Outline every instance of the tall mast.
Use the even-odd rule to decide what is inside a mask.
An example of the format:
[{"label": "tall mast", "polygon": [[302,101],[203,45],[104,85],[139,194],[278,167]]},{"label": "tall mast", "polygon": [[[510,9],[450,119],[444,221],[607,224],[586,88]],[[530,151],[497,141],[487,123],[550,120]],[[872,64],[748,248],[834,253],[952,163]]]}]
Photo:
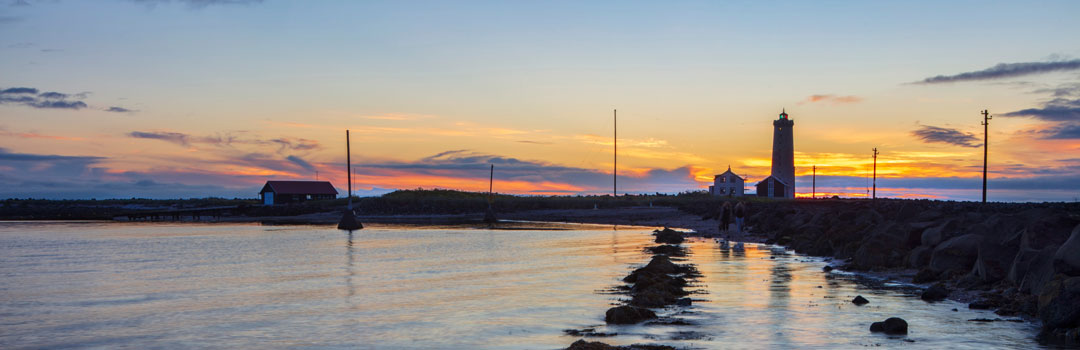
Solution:
[{"label": "tall mast", "polygon": [[617,197],[617,109],[613,110],[614,128],[614,153],[613,176],[613,197]]},{"label": "tall mast", "polygon": [[346,130],[347,152],[347,166],[348,188],[348,200],[347,209],[352,210],[352,204],[351,171],[351,150],[350,141],[349,130]]},{"label": "tall mast", "polygon": [[495,165],[491,164],[489,179],[489,206],[493,199],[493,170],[494,166]]},{"label": "tall mast", "polygon": [[812,199],[816,199],[816,165],[813,165],[813,169],[812,184]]}]

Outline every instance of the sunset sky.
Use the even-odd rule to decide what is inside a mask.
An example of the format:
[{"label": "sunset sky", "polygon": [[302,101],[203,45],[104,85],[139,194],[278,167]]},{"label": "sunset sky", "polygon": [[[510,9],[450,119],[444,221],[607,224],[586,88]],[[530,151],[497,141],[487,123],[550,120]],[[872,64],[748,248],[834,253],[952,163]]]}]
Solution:
[{"label": "sunset sky", "polygon": [[406,187],[487,190],[488,164],[495,164],[495,191],[522,194],[578,194],[611,193],[613,109],[619,109],[619,192],[676,192],[705,189],[728,166],[754,183],[769,175],[772,122],[784,108],[794,121],[798,192],[809,194],[811,166],[817,165],[818,193],[867,196],[872,148],[879,148],[878,196],[972,200],[980,199],[983,132],[981,110],[990,110],[990,201],[1076,201],[1080,193],[1080,1],[879,1],[769,2],[483,1],[5,0],[0,5],[0,198],[127,198],[254,197],[265,180],[326,179],[345,189],[345,129],[351,130],[356,194],[368,196]]}]

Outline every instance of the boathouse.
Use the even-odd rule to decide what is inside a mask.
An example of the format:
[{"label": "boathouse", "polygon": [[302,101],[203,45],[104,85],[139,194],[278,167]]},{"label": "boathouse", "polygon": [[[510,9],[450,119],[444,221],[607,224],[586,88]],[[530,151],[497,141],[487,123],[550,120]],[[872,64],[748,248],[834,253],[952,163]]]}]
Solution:
[{"label": "boathouse", "polygon": [[267,181],[260,193],[260,197],[264,205],[298,203],[310,200],[320,200],[335,199],[338,193],[332,184],[327,181]]},{"label": "boathouse", "polygon": [[710,194],[714,196],[743,196],[745,189],[745,182],[743,178],[732,172],[730,166],[724,173],[714,176],[714,185],[709,187]]}]

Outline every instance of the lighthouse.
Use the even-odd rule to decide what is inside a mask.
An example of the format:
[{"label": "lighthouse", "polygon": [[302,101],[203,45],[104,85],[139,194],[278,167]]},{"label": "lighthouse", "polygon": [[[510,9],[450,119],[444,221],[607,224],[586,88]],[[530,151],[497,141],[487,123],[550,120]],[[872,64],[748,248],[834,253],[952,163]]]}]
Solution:
[{"label": "lighthouse", "polygon": [[778,119],[773,121],[774,128],[771,171],[771,175],[757,184],[758,196],[781,198],[795,198],[795,192],[793,129],[793,122],[783,110]]}]

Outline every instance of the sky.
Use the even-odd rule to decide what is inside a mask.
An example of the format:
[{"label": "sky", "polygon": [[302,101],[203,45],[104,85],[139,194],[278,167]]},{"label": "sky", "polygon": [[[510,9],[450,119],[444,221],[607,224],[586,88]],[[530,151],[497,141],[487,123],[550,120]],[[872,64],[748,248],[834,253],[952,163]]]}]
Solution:
[{"label": "sky", "polygon": [[0,198],[254,198],[265,180],[328,180],[345,192],[345,130],[350,130],[355,194],[376,195],[396,189],[439,188],[486,191],[490,164],[495,164],[495,192],[519,194],[601,194],[612,192],[614,110],[618,110],[618,193],[673,193],[703,190],[728,167],[754,184],[769,175],[773,120],[785,110],[793,121],[798,195],[809,196],[815,165],[817,194],[866,197],[872,184],[872,148],[879,149],[876,184],[878,197],[980,200],[982,179],[983,110],[989,110],[989,201],[1076,201],[1080,196],[1080,31],[1075,23],[1080,1],[816,1],[664,1],[489,1],[1,0],[0,5]]}]

